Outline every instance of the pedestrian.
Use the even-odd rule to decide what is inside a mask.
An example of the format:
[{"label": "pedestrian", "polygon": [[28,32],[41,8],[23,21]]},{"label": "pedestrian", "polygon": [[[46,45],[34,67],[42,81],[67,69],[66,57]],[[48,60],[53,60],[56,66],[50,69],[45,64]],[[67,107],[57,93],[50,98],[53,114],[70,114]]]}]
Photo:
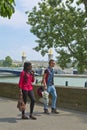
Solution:
[{"label": "pedestrian", "polygon": [[[55,62],[52,58],[49,62],[49,66],[45,69],[43,76],[42,82],[44,87],[44,90],[47,90],[48,93],[52,95],[52,101],[51,112],[57,114],[59,113],[56,108],[57,95],[55,86],[54,85],[54,72],[53,67],[55,66]],[[49,114],[48,107],[48,105],[46,104],[44,104],[44,113]]]},{"label": "pedestrian", "polygon": [[[32,82],[33,83],[35,79],[34,72],[32,69],[32,64],[29,62],[25,62],[24,65],[23,69],[20,75],[19,84],[19,88],[22,92],[24,104],[25,103],[26,105],[27,101],[27,97],[31,98],[30,99],[30,113],[29,118],[35,120],[36,120],[36,117],[33,116],[33,112],[35,103],[35,98],[33,88]],[[28,118],[25,114],[25,110],[23,110],[22,113],[22,119],[28,119]]]}]

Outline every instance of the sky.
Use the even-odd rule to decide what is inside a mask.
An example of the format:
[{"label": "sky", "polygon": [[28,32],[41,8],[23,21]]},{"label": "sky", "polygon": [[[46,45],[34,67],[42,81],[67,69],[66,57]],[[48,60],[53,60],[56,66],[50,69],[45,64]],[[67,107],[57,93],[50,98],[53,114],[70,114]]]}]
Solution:
[{"label": "sky", "polygon": [[30,26],[26,24],[28,17],[25,13],[27,11],[31,11],[34,6],[37,6],[37,3],[42,1],[40,0],[15,0],[16,5],[15,8],[15,12],[12,16],[10,20],[7,18],[0,17],[0,60],[3,59],[5,59],[6,56],[10,56],[13,60],[21,60],[22,54],[24,52],[26,56],[26,59],[29,60],[43,60],[41,61],[46,60],[44,61],[48,60],[48,54],[46,54],[43,58],[40,53],[35,51],[36,50],[33,50],[34,47],[38,45],[35,41],[37,39],[35,35],[33,35],[30,31]]},{"label": "sky", "polygon": [[[12,16],[10,20],[7,18],[0,17],[0,60],[3,59],[5,59],[6,56],[10,56],[13,60],[21,60],[22,55],[23,51],[26,55],[26,59],[29,60],[38,60],[45,61],[43,60],[47,61],[48,59],[48,54],[46,54],[43,58],[40,53],[41,52],[36,52],[36,51],[32,49],[38,45],[35,41],[37,39],[35,35],[33,35],[30,31],[30,26],[26,24],[28,17],[25,13],[27,11],[32,11],[32,9],[34,6],[38,6],[37,2],[41,2],[41,0],[15,0],[16,5],[15,8],[15,12]],[[53,58],[55,59],[56,55],[57,56],[55,51],[53,49]]]}]

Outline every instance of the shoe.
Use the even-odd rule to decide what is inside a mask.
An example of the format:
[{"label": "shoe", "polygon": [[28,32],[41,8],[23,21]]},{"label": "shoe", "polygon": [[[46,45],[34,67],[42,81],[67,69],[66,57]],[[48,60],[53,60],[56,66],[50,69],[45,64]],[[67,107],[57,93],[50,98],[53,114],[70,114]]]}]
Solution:
[{"label": "shoe", "polygon": [[31,118],[29,119],[36,120],[37,118],[31,115],[29,117]]},{"label": "shoe", "polygon": [[60,114],[59,113],[56,109],[52,109],[52,111],[51,112],[56,114]]},{"label": "shoe", "polygon": [[50,114],[48,110],[49,109],[44,109],[44,113],[46,114]]},{"label": "shoe", "polygon": [[22,114],[22,119],[29,119],[27,116],[23,115]]}]

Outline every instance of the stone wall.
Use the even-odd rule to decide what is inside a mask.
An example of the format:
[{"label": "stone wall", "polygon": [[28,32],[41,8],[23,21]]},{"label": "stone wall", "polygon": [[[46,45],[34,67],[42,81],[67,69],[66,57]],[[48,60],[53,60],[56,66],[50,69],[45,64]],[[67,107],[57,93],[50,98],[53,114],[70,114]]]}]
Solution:
[{"label": "stone wall", "polygon": [[[76,110],[83,111],[87,112],[87,88],[75,88],[71,87],[73,88],[69,87],[59,87],[57,86],[56,88],[58,96],[57,105],[57,107],[66,108],[72,109]],[[0,83],[0,95],[1,97],[5,97],[14,99],[18,99],[18,93],[19,91],[18,86],[17,84],[9,83]],[[37,94],[37,89],[39,86],[34,85],[34,90],[37,104],[38,102],[39,104],[39,99],[40,99],[38,95]],[[51,100],[51,95],[50,98]],[[50,102],[51,104],[51,101]]]},{"label": "stone wall", "polygon": [[68,108],[82,111],[86,111],[87,113],[87,89],[85,88],[77,88],[71,87],[73,88],[69,87],[71,88],[67,87],[58,87],[57,90],[58,96],[59,98],[57,99],[59,99],[57,103],[59,107]]}]

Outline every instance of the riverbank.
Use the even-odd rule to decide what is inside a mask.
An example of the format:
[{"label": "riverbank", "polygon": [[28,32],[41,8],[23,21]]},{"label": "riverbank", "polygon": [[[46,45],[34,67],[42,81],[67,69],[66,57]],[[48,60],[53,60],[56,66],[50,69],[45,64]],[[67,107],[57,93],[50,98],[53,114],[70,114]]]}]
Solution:
[{"label": "riverbank", "polygon": [[[87,88],[78,88],[62,87],[56,86],[57,94],[58,94],[57,107],[62,108],[66,108],[75,110],[87,112]],[[18,99],[18,94],[19,96],[18,92],[19,94],[18,84],[12,83],[0,83],[0,95],[1,97],[5,97],[13,99]],[[41,102],[40,98],[37,94],[37,88],[40,86],[38,85],[34,85],[34,91],[36,99],[36,102],[39,103]],[[50,103],[51,101],[51,95],[50,97]]]},{"label": "riverbank", "polygon": [[[76,87],[74,88],[79,87],[84,88],[85,86],[86,81],[87,83],[87,79],[86,75],[72,75],[68,74],[70,75],[66,74],[68,75],[63,74],[65,75],[62,74],[54,76],[54,82],[56,86],[60,86],[67,87],[65,86],[72,87]],[[18,83],[19,81],[19,76],[13,76],[9,75],[11,76],[7,76],[3,75],[5,76],[0,76],[0,82],[11,83]],[[35,76],[36,80],[35,79],[35,83],[37,79],[38,83],[39,84],[40,84],[42,79],[42,76]]]},{"label": "riverbank", "polygon": [[75,74],[55,74],[55,77],[69,77],[73,78],[71,77],[80,78],[87,78],[87,75],[83,75]]}]

